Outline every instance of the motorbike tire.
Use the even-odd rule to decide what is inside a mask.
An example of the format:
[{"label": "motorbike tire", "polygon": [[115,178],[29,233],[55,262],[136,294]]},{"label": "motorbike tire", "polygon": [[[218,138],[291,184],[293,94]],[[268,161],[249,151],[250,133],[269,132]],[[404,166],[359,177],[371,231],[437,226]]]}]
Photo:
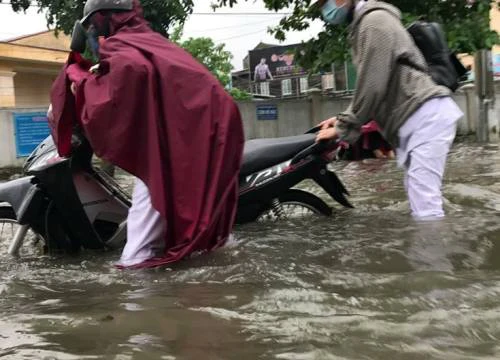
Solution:
[{"label": "motorbike tire", "polygon": [[17,224],[17,218],[15,213],[11,206],[0,206],[0,242],[2,242],[2,245],[5,240],[5,239],[2,234],[3,234],[3,225],[10,223]]},{"label": "motorbike tire", "polygon": [[[45,246],[44,253],[58,254],[64,252],[65,252],[71,255],[79,252],[80,248],[80,244],[75,244],[69,240],[62,228],[57,226],[60,224],[56,221],[52,221],[52,224],[56,226],[56,229],[51,228],[51,236],[48,241],[41,235],[33,229],[29,229],[37,236],[44,241]],[[10,221],[17,221],[17,218],[13,209],[9,206],[0,206],[0,224],[2,223],[2,219]],[[52,241],[53,237],[59,239],[59,242]]]},{"label": "motorbike tire", "polygon": [[[278,199],[281,206],[297,206],[308,209],[312,213],[316,215],[325,216],[330,216],[332,213],[332,208],[329,206],[321,199],[315,195],[305,191],[296,189],[291,189],[281,195]],[[257,216],[257,219],[262,217],[263,215],[272,210],[267,209]]]},{"label": "motorbike tire", "polygon": [[332,208],[329,206],[321,199],[317,196],[305,191],[296,189],[291,189],[278,198],[282,205],[285,204],[295,203],[304,205],[314,211],[318,214],[326,216],[332,215]]},{"label": "motorbike tire", "polygon": [[[15,213],[12,207],[8,206],[0,206],[0,225],[2,224],[4,220],[17,223],[17,218]],[[45,243],[45,239],[31,227],[28,232],[33,236],[37,237],[37,241],[32,245],[41,244],[42,248],[41,246],[40,250],[42,254],[47,254],[48,250]],[[2,228],[0,227],[0,236],[1,236],[1,232]],[[4,240],[0,237],[0,238],[0,242]],[[27,246],[24,243],[23,246]]]}]

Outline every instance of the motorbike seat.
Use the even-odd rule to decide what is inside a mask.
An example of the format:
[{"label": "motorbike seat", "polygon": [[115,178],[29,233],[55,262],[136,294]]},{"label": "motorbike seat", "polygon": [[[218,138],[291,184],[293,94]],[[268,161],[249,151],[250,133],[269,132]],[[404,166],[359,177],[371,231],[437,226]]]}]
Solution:
[{"label": "motorbike seat", "polygon": [[240,172],[240,176],[246,176],[258,171],[274,166],[292,158],[295,155],[315,142],[316,134],[306,134],[291,137],[273,138],[249,140],[245,143],[243,155],[243,163]]}]

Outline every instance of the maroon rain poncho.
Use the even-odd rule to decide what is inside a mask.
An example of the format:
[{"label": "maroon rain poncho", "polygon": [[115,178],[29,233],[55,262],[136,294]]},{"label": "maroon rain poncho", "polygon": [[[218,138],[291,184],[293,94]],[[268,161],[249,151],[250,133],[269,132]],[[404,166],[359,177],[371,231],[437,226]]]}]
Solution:
[{"label": "maroon rain poncho", "polygon": [[[163,257],[150,260],[137,267],[151,267],[163,265],[179,260],[196,251],[212,250],[224,244],[233,226],[238,198],[238,177],[244,140],[241,118],[235,103],[209,71],[186,52],[150,29],[143,17],[139,2],[135,0],[133,11],[114,13],[111,18],[111,35],[102,42],[100,48],[100,73],[95,75],[77,68],[72,63],[81,62],[84,69],[89,69],[77,53],[71,55],[66,66],[55,81],[51,92],[52,114],[50,124],[61,156],[69,155],[72,127],[76,122],[81,125],[97,156],[116,165],[139,178],[148,186],[154,208],[161,214],[167,224],[166,249]],[[76,81],[77,89],[75,98],[69,89],[72,81]]]}]

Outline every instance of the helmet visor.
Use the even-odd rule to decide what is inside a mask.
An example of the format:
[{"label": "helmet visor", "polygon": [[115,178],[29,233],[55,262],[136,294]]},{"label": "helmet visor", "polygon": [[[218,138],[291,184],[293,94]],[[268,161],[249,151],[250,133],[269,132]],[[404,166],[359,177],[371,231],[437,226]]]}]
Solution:
[{"label": "helmet visor", "polygon": [[77,20],[75,23],[72,34],[71,39],[71,43],[70,47],[72,51],[76,52],[81,53],[85,52],[87,39],[87,32],[81,21]]}]

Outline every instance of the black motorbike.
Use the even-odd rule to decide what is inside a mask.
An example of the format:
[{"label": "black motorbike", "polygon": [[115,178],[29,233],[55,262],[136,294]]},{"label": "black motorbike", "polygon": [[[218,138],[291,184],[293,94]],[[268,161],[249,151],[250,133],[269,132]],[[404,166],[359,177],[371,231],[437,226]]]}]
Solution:
[{"label": "black motorbike", "polygon": [[[81,135],[73,135],[73,154],[67,158],[60,158],[51,136],[44,140],[33,152],[26,161],[23,170],[25,177],[0,184],[0,241],[9,241],[8,253],[16,256],[28,236],[43,244],[46,250],[74,253],[82,249],[105,249],[122,247],[126,240],[126,220],[131,201],[129,196],[112,177],[93,165],[93,151],[85,137]],[[334,159],[337,146],[336,142],[316,143],[314,132],[318,129],[312,129],[309,133],[291,137],[252,140],[245,142],[244,159],[240,174],[240,191],[236,223],[240,224],[257,221],[316,215],[330,215],[333,209],[322,200],[308,191],[293,188],[305,179],[311,179],[336,201],[346,207],[352,207],[345,196],[348,192],[333,171],[327,169],[327,164]]]}]

